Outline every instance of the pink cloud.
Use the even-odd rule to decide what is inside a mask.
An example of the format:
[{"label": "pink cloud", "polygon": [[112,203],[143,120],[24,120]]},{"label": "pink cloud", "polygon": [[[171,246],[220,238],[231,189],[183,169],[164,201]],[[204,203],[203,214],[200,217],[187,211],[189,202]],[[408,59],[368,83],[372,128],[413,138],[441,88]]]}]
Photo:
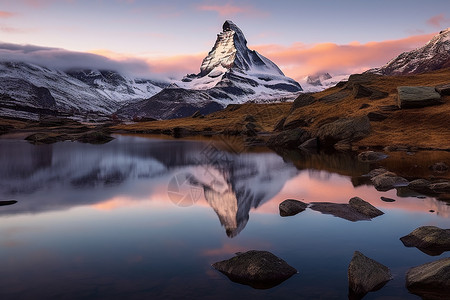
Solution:
[{"label": "pink cloud", "polygon": [[370,68],[382,66],[390,60],[403,52],[414,49],[425,44],[435,34],[424,34],[422,35],[417,35],[397,40],[391,40],[376,42],[370,42],[363,44],[355,41],[345,45],[340,45],[332,43],[324,43],[312,45],[305,45],[301,43],[296,43],[288,47],[277,45],[263,45],[253,46],[253,48],[276,63],[283,71],[286,75],[298,80],[303,78],[308,75],[323,71],[331,72],[335,75],[357,73],[364,71]]},{"label": "pink cloud", "polygon": [[[255,50],[274,61],[287,76],[300,80],[308,75],[323,71],[329,72],[334,75],[360,73],[368,69],[381,66],[401,53],[424,45],[435,34],[420,34],[397,40],[392,40],[364,43],[354,41],[348,44],[342,45],[331,43],[325,43],[310,45],[295,43],[288,47],[274,44],[251,46]],[[150,70],[154,73],[178,78],[189,73],[198,73],[202,61],[207,52],[194,54],[184,54],[173,56],[154,57],[150,56],[140,58],[148,65]],[[97,50],[91,52],[121,61],[132,59],[131,55],[116,54],[105,50]]]},{"label": "pink cloud", "polygon": [[448,19],[443,13],[435,16],[434,16],[427,20],[427,24],[437,28],[443,28],[446,23],[447,25],[450,21],[449,17]]},{"label": "pink cloud", "polygon": [[249,14],[266,15],[266,13],[260,11],[253,7],[247,6],[241,6],[235,5],[231,3],[226,3],[228,4],[218,5],[210,5],[206,4],[197,6],[197,9],[201,11],[210,11],[218,13],[220,17],[232,16],[238,14],[245,13]]},{"label": "pink cloud", "polygon": [[11,17],[15,15],[16,14],[11,12],[5,11],[0,11],[0,18],[7,18]]}]

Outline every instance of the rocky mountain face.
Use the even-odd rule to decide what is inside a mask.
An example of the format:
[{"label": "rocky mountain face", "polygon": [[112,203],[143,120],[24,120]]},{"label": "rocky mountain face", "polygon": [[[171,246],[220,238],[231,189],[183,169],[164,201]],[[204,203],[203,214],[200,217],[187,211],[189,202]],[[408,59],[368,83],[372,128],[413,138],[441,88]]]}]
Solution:
[{"label": "rocky mountain face", "polygon": [[427,72],[449,67],[450,67],[450,28],[447,28],[434,37],[425,45],[417,49],[407,52],[402,53],[397,57],[388,62],[385,66],[367,71],[369,73],[373,73],[383,75],[398,75],[415,74]]},{"label": "rocky mountain face", "polygon": [[94,113],[93,117],[108,116],[112,114],[125,103],[145,99],[161,91],[168,83],[160,82],[144,79],[129,78],[114,71],[98,70],[75,70],[65,71],[47,68],[28,63],[12,62],[0,62],[0,116],[13,117],[19,117],[27,119],[37,119],[41,113],[52,114],[66,114],[72,116],[82,116],[90,113]]},{"label": "rocky mountain face", "polygon": [[342,75],[332,76],[327,72],[323,72],[309,75],[299,82],[303,88],[304,92],[319,92],[326,89],[334,86],[338,83],[342,81],[347,81],[350,75]]},{"label": "rocky mountain face", "polygon": [[[202,62],[199,73],[187,75],[180,81],[176,82],[151,98],[122,108],[117,114],[127,118],[135,117],[171,118],[189,116],[192,111],[199,110],[204,113],[209,113],[215,110],[222,108],[231,103],[243,103],[251,101],[262,102],[270,102],[295,98],[296,93],[302,91],[302,87],[294,80],[285,76],[281,70],[271,61],[257,52],[248,48],[246,38],[240,29],[231,21],[226,21],[223,25],[223,31],[217,35],[217,39],[212,49]],[[173,107],[175,102],[184,107],[185,113]],[[158,109],[153,109],[152,101],[158,103]],[[163,103],[168,103],[168,107],[159,107]],[[172,115],[167,111],[175,109]],[[177,94],[176,101],[171,95]],[[150,109],[142,109],[146,106]]]},{"label": "rocky mountain face", "polygon": [[306,82],[311,85],[316,86],[322,86],[322,81],[325,81],[332,78],[332,76],[328,73],[320,73],[318,74],[312,75],[308,75],[306,79]]}]

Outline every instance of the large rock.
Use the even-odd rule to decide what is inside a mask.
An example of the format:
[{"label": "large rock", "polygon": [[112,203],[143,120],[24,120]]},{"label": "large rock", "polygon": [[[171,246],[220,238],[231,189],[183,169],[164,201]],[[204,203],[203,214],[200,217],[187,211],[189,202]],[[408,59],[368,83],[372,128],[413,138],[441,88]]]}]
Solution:
[{"label": "large rock", "polygon": [[382,160],[388,157],[389,156],[384,153],[371,151],[367,151],[360,153],[358,156],[358,160],[364,162],[373,162],[377,161]]},{"label": "large rock", "polygon": [[383,287],[388,281],[392,279],[389,268],[372,259],[365,256],[359,251],[355,251],[352,259],[348,268],[348,276],[350,296],[349,298],[357,298],[361,299],[364,295],[371,291],[377,290]]},{"label": "large rock", "polygon": [[356,141],[370,134],[371,128],[370,122],[367,116],[360,117],[339,119],[335,121],[321,126],[318,130],[316,134],[320,141],[326,145],[332,145],[339,141],[345,140],[350,141]]},{"label": "large rock", "polygon": [[287,216],[292,216],[297,214],[303,211],[307,208],[307,204],[301,201],[292,199],[288,199],[279,204],[279,208],[280,216],[284,217]]},{"label": "large rock", "polygon": [[217,270],[223,273],[231,280],[238,283],[249,285],[255,288],[261,289],[265,289],[273,287],[279,284],[298,272],[296,269],[286,263],[285,261],[271,253],[266,251],[251,250],[247,252],[238,254],[238,255],[230,259],[214,263],[212,266]]},{"label": "large rock", "polygon": [[406,286],[411,293],[418,295],[424,299],[450,299],[450,258],[442,258],[442,259],[412,268],[406,273]]},{"label": "large rock", "polygon": [[295,148],[299,146],[304,142],[311,138],[311,134],[306,130],[299,128],[285,131],[273,136],[268,140],[267,144],[272,147]]},{"label": "large rock", "polygon": [[290,111],[292,112],[301,107],[303,107],[311,104],[317,100],[310,94],[306,93],[302,94],[300,94],[294,101],[291,107],[291,109]]},{"label": "large rock", "polygon": [[423,226],[416,229],[406,236],[399,238],[406,247],[415,247],[427,254],[434,256],[439,255],[446,251],[450,251],[450,229],[442,229],[438,227],[432,226]]},{"label": "large rock", "polygon": [[443,85],[439,85],[435,87],[435,89],[439,94],[443,96],[446,95],[450,95],[450,84],[445,84]]},{"label": "large rock", "polygon": [[84,134],[77,139],[77,141],[84,143],[99,144],[104,144],[109,142],[113,140],[114,138],[110,136],[108,132],[103,131],[99,130],[101,131],[92,131]]},{"label": "large rock", "polygon": [[364,220],[370,220],[384,213],[374,207],[369,203],[358,197],[353,197],[355,198],[350,199],[349,204],[336,203],[324,202],[315,202],[311,203],[311,209],[320,212],[324,214],[330,214],[334,216],[354,222]]},{"label": "large rock", "polygon": [[433,183],[428,186],[428,188],[432,190],[433,192],[440,193],[446,193],[450,192],[450,182],[448,181],[443,181],[441,182]]},{"label": "large rock", "polygon": [[370,218],[374,218],[378,216],[383,215],[384,213],[376,208],[366,201],[358,197],[354,197],[349,200],[349,205],[354,209],[360,213]]},{"label": "large rock", "polygon": [[435,87],[410,86],[402,86],[397,88],[398,94],[398,101],[397,103],[400,108],[417,108],[429,106],[439,104],[441,104],[441,97],[439,93],[435,91]]},{"label": "large rock", "polygon": [[6,206],[15,204],[18,202],[15,200],[2,200],[4,201],[0,201],[0,206]]},{"label": "large rock", "polygon": [[373,88],[367,87],[361,84],[356,83],[353,86],[352,94],[355,99],[357,99],[366,97],[370,97],[371,100],[375,100],[384,98],[388,96],[389,94],[387,93]]},{"label": "large rock", "polygon": [[387,191],[396,187],[399,187],[406,186],[410,183],[405,178],[398,176],[394,173],[390,172],[386,172],[371,178],[371,180],[375,188],[379,191]]}]

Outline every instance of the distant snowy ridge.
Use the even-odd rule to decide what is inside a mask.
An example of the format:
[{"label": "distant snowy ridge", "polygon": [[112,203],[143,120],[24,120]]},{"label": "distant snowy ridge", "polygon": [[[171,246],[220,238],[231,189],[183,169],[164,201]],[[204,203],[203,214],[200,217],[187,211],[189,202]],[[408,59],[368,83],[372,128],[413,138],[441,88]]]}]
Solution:
[{"label": "distant snowy ridge", "polygon": [[366,71],[368,73],[373,73],[383,75],[398,75],[415,74],[427,72],[449,67],[450,67],[450,28],[447,28],[435,36],[423,46],[414,50],[407,52],[405,52],[394,58],[381,68],[377,68]]},{"label": "distant snowy ridge", "polygon": [[[26,114],[18,112],[28,109],[25,108],[45,109],[74,114],[82,114],[90,112],[107,115],[113,114],[123,103],[141,100],[152,96],[162,90],[168,83],[158,82],[152,80],[131,78],[113,71],[97,70],[77,70],[65,71],[47,68],[28,63],[10,62],[0,62],[0,93],[2,97],[0,104],[0,116],[15,116],[27,118]],[[28,114],[31,119],[31,114]]]}]

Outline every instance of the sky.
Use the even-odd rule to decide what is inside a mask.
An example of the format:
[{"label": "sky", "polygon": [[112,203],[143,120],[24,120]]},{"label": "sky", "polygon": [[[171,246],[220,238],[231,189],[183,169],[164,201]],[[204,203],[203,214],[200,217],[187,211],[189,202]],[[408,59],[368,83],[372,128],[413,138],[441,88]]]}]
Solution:
[{"label": "sky", "polygon": [[400,53],[419,47],[440,31],[450,26],[450,0],[417,0],[328,0],[318,1],[296,0],[242,0],[202,0],[198,1],[176,0],[157,1],[145,0],[0,0],[0,60],[15,57],[53,67],[79,65],[117,68],[141,75],[180,77],[189,73],[198,73],[202,60],[212,48],[225,20],[230,19],[244,32],[250,49],[254,49],[275,62],[289,76],[298,80],[309,74],[326,71],[334,75],[357,73],[373,67],[381,66]]}]

